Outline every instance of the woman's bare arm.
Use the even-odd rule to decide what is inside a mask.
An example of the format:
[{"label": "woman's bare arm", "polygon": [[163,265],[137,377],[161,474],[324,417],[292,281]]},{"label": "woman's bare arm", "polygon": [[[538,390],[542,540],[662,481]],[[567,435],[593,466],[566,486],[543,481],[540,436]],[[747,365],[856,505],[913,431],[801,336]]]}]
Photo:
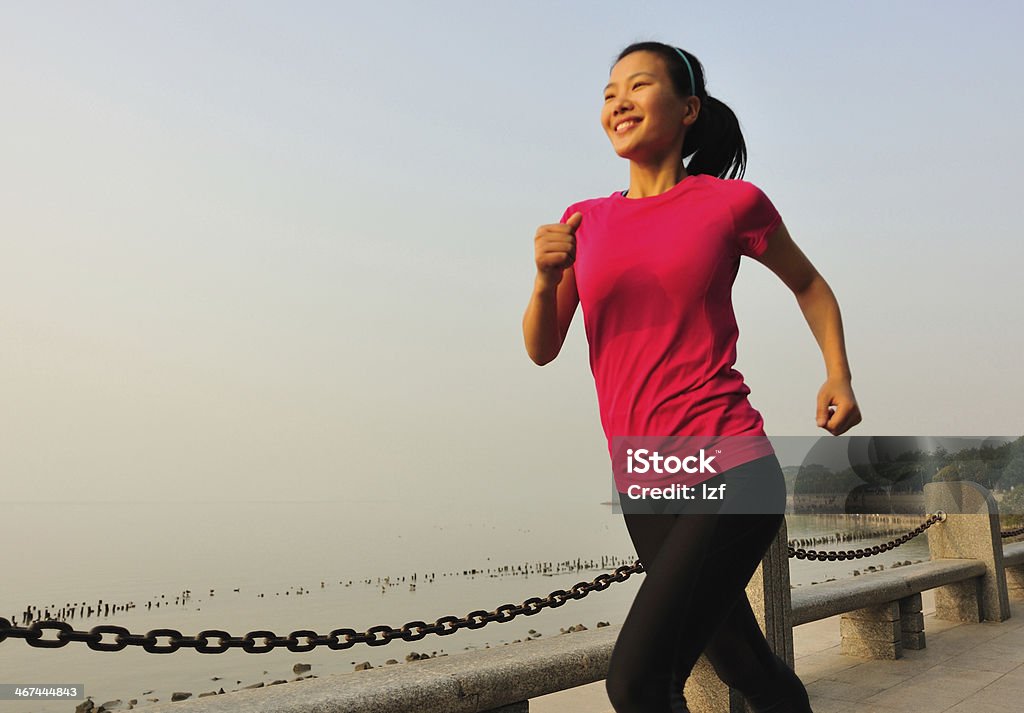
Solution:
[{"label": "woman's bare arm", "polygon": [[543,365],[553,360],[558,354],[563,344],[578,304],[578,296],[573,268],[568,268],[563,272],[561,281],[553,287],[546,283],[539,273],[536,279],[533,292],[523,319],[523,331],[527,351],[531,359],[538,365]]},{"label": "woman's bare arm", "polygon": [[837,299],[828,284],[792,239],[783,222],[768,238],[766,251],[756,259],[770,269],[792,290],[824,357],[827,378],[818,395],[816,423],[835,435],[839,435],[863,420],[851,386],[852,377],[845,346],[845,340],[840,310]]}]

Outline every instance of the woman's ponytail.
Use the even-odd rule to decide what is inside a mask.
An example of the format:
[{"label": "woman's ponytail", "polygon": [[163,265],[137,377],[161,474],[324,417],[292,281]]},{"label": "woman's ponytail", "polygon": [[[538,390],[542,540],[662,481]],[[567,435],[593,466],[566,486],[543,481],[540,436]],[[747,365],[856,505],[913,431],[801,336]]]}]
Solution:
[{"label": "woman's ponytail", "polygon": [[708,174],[723,178],[742,178],[746,162],[746,149],[738,119],[733,111],[725,103],[710,95],[705,95],[702,99],[698,119],[688,130],[682,150],[682,158],[692,155],[686,168],[688,174]]},{"label": "woman's ponytail", "polygon": [[721,178],[742,178],[746,164],[746,149],[738,119],[733,111],[723,102],[707,93],[703,68],[699,60],[691,53],[660,42],[649,41],[636,43],[625,48],[619,55],[616,62],[634,51],[648,51],[658,54],[663,58],[676,91],[683,98],[695,95],[700,99],[701,107],[696,122],[688,128],[680,161],[692,156],[686,166],[687,174],[709,174]]}]

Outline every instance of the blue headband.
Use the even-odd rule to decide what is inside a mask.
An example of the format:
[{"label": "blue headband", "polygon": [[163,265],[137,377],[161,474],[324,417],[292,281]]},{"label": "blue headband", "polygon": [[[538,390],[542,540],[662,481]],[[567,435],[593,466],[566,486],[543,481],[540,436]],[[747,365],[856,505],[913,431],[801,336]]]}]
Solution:
[{"label": "blue headband", "polygon": [[679,48],[673,47],[683,60],[686,65],[688,71],[691,84],[691,93],[696,95],[697,91],[692,68],[690,62],[686,56]]}]

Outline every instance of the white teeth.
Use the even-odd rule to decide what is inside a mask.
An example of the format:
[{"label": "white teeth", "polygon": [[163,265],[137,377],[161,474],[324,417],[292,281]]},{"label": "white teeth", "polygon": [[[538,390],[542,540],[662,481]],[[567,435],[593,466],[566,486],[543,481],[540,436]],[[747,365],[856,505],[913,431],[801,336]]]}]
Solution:
[{"label": "white teeth", "polygon": [[638,123],[638,120],[629,120],[620,124],[615,127],[615,132],[620,132]]}]

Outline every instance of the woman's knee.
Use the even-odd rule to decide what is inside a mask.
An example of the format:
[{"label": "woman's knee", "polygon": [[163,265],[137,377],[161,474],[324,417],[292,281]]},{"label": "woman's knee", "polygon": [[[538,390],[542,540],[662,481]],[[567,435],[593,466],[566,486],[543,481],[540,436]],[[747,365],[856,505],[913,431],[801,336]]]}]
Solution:
[{"label": "woman's knee", "polygon": [[773,655],[766,659],[749,653],[744,657],[742,650],[736,650],[730,658],[726,659],[729,663],[725,666],[716,661],[715,671],[720,680],[731,688],[739,691],[748,698],[755,695],[774,692],[774,682],[778,680],[782,672],[778,665],[778,659]]},{"label": "woman's knee", "polygon": [[810,713],[810,706],[806,688],[791,667],[777,655],[773,653],[768,657],[748,661],[746,666],[742,666],[741,659],[731,660],[734,665],[716,667],[716,672],[723,683],[740,692],[746,699],[753,713]]},{"label": "woman's knee", "polygon": [[656,696],[654,682],[638,677],[629,677],[620,675],[611,671],[605,681],[605,689],[612,707],[616,713],[646,713],[664,706],[667,701],[667,686],[662,696]]},{"label": "woman's knee", "polygon": [[647,713],[668,709],[671,676],[669,670],[656,670],[652,667],[638,665],[635,657],[623,658],[624,652],[613,650],[607,677],[605,681],[605,690],[616,713]]},{"label": "woman's knee", "polygon": [[777,673],[772,679],[770,685],[758,692],[744,694],[754,713],[813,713],[806,688],[793,669],[787,665],[785,661],[777,657]]}]

